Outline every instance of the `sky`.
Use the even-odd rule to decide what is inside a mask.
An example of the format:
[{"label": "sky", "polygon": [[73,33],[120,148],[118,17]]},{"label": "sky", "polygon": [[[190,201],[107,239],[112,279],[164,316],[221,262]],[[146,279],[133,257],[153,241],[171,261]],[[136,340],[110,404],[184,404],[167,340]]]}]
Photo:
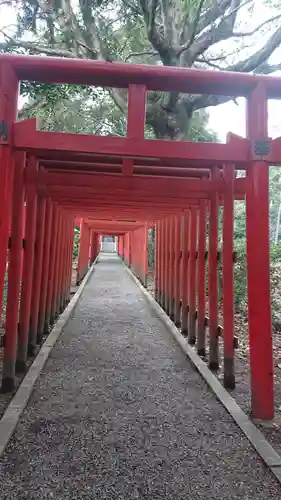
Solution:
[{"label": "sky", "polygon": [[[226,135],[229,131],[245,137],[245,99],[238,99],[238,105],[231,101],[231,102],[218,106],[209,109],[209,128],[216,132],[220,141],[225,141]],[[281,102],[277,101],[270,101],[268,106],[269,126],[269,136],[274,138],[281,135]],[[270,14],[264,6],[264,0],[256,0],[254,9],[251,15],[247,19],[246,25],[244,16],[243,22],[249,31],[264,19],[270,18]],[[2,7],[0,10],[0,29],[15,23],[16,19],[15,14],[13,10]],[[275,52],[270,62],[274,64],[280,63],[281,57],[281,48]],[[257,47],[264,43],[262,36],[256,39]],[[226,52],[232,48],[229,41],[224,43]],[[20,99],[20,106],[24,102]],[[277,75],[281,75],[280,71]]]},{"label": "sky", "polygon": [[[238,107],[233,101],[213,108],[209,108],[209,128],[217,132],[218,136],[221,141],[225,141],[227,132],[230,131],[238,135],[245,137],[246,132],[245,111],[245,99],[240,98]],[[281,102],[271,100],[268,104],[268,120],[269,136],[273,138],[281,136]],[[281,73],[277,74],[281,76]]]}]

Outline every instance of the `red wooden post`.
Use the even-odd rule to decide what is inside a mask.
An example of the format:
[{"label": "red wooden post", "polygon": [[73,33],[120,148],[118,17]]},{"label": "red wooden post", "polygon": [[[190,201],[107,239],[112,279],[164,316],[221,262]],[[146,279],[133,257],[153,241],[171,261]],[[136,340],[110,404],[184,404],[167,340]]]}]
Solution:
[{"label": "red wooden post", "polygon": [[[23,268],[22,283],[20,309],[17,356],[16,369],[17,372],[25,372],[27,358],[28,340],[30,321],[31,302],[32,290],[32,284],[34,265],[35,236],[36,232],[37,202],[37,188],[35,184],[30,184],[28,183],[25,188],[26,192],[26,217],[25,236]],[[37,159],[34,157],[29,157],[26,168],[35,174],[37,173]]]},{"label": "red wooden post", "polygon": [[[65,212],[63,212],[62,215],[61,236],[61,242],[59,252],[59,258],[58,279],[58,289],[57,296],[56,309],[58,315],[62,312],[62,302],[63,280],[63,276],[64,256],[65,234],[65,227],[66,221]],[[84,247],[84,263],[85,261],[85,248],[87,247]],[[83,268],[84,270],[84,265]]]},{"label": "red wooden post", "polygon": [[137,259],[138,273],[138,278],[141,279],[142,273],[143,252],[143,248],[142,233],[141,228],[137,231],[138,245]]},{"label": "red wooden post", "polygon": [[165,311],[168,316],[169,316],[170,299],[171,290],[170,292],[170,274],[171,252],[171,221],[170,217],[167,217],[166,222],[166,285],[165,306]]},{"label": "red wooden post", "polygon": [[124,236],[124,259],[127,266],[128,264],[128,236],[127,232]]},{"label": "red wooden post", "polygon": [[[209,336],[210,340],[209,351],[209,368],[214,371],[219,369],[219,357],[218,334],[218,194],[212,194],[210,202],[209,236],[209,267],[208,288],[209,310]],[[218,168],[213,168],[212,177],[214,180],[218,178],[220,174]]]},{"label": "red wooden post", "polygon": [[[63,309],[65,308],[67,304],[69,299],[68,280],[69,271],[70,265],[69,255],[71,236],[71,223],[69,215],[67,218],[67,235],[65,247],[65,263],[64,278],[64,282],[63,303]],[[91,253],[90,255],[90,261],[91,259]]]},{"label": "red wooden post", "polygon": [[131,230],[128,234],[128,265],[130,269],[132,265],[132,233]]},{"label": "red wooden post", "polygon": [[39,196],[38,199],[37,216],[36,233],[35,250],[34,269],[33,273],[32,294],[31,306],[30,329],[29,334],[28,355],[33,356],[35,351],[37,339],[38,327],[39,304],[43,261],[43,251],[45,227],[46,198]]},{"label": "red wooden post", "polygon": [[175,246],[174,244],[175,252],[175,257],[174,280],[174,321],[176,326],[180,328],[181,320],[181,296],[180,298],[181,292],[180,270],[181,264],[181,222],[182,218],[181,215],[175,216]]},{"label": "red wooden post", "polygon": [[189,344],[195,344],[196,340],[196,276],[197,260],[196,256],[197,240],[197,208],[193,207],[191,210],[190,227],[189,252],[189,305],[188,328],[188,340]]},{"label": "red wooden post", "polygon": [[[71,243],[71,239],[73,232],[73,227],[71,219],[68,214],[66,217],[66,237],[65,241],[64,260],[64,265],[63,286],[62,301],[61,306],[63,310],[65,308],[69,300],[69,287],[68,283],[69,283],[68,277],[71,266],[70,257]],[[88,259],[90,260],[91,255]],[[89,230],[89,231],[91,235],[91,231]]]},{"label": "red wooden post", "polygon": [[170,256],[169,269],[169,299],[168,314],[173,322],[174,318],[174,266],[175,254],[174,250],[175,234],[175,225],[174,216],[172,216],[171,218],[170,216],[169,238],[169,252]]},{"label": "red wooden post", "polygon": [[58,284],[59,276],[59,261],[61,242],[62,219],[62,214],[61,209],[58,209],[58,216],[57,235],[56,242],[55,257],[54,274],[53,285],[51,305],[51,312],[50,321],[52,325],[57,317],[58,310],[57,309],[57,302],[58,292],[59,282]]},{"label": "red wooden post", "polygon": [[[70,217],[66,216],[65,225],[65,237],[63,249],[62,272],[62,283],[61,304],[61,311],[63,311],[65,307],[66,303],[67,289],[67,280],[68,260],[68,256],[69,234],[69,218]],[[88,258],[90,261],[90,244],[89,246]],[[91,232],[89,229],[89,233],[91,234]]]},{"label": "red wooden post", "polygon": [[222,274],[223,280],[223,322],[224,360],[224,386],[232,390],[235,386],[234,355],[234,292],[233,259],[233,253],[234,209],[234,167],[229,165],[224,168],[225,189],[223,201],[223,250],[222,248],[223,264]]},{"label": "red wooden post", "polygon": [[58,209],[57,205],[54,205],[53,210],[52,230],[52,234],[50,248],[50,260],[49,265],[48,284],[47,288],[46,309],[44,329],[44,333],[48,332],[51,321],[51,311],[52,297],[54,285],[55,260],[56,255],[56,251],[58,240]]},{"label": "red wooden post", "polygon": [[128,91],[128,110],[127,133],[127,137],[134,138],[144,138],[144,132],[146,113],[146,87],[143,85],[138,85],[130,84]]},{"label": "red wooden post", "polygon": [[65,308],[67,304],[69,299],[68,280],[69,271],[70,265],[69,254],[71,238],[71,223],[69,215],[67,218],[67,235],[65,253],[65,261],[64,282],[64,291],[63,296],[64,300],[63,304],[63,308]]},{"label": "red wooden post", "polygon": [[[68,218],[66,215],[64,225],[65,229],[64,230],[64,238],[62,248],[62,259],[61,280],[61,284],[60,303],[60,312],[62,312],[65,306],[65,283],[66,263],[66,250],[68,234]],[[90,255],[90,251],[89,253],[90,248],[88,246],[88,253],[87,258],[89,261]]]},{"label": "red wooden post", "polygon": [[67,266],[66,287],[66,292],[65,304],[66,306],[70,299],[71,284],[72,278],[72,269],[73,251],[74,229],[74,220],[73,216],[69,216],[69,232],[68,243],[67,262]]},{"label": "red wooden post", "polygon": [[121,258],[122,256],[122,235],[119,235],[118,238],[118,253]]},{"label": "red wooden post", "polygon": [[135,230],[134,232],[135,238],[135,253],[134,257],[135,261],[134,268],[134,272],[139,278],[139,269],[140,251],[139,230]]},{"label": "red wooden post", "polygon": [[135,276],[139,276],[139,238],[139,234],[138,230],[135,230],[134,233],[134,273],[137,275]]},{"label": "red wooden post", "polygon": [[0,144],[0,243],[0,322],[1,324],[3,293],[4,285],[4,279],[6,268],[6,263],[12,204],[13,179],[15,155],[11,141],[12,129],[12,123],[16,120],[17,112],[17,105],[19,85],[18,80],[14,72],[11,68],[8,63],[1,62],[0,69],[0,113],[3,131]]},{"label": "red wooden post", "polygon": [[15,372],[17,349],[18,319],[21,272],[22,240],[23,215],[24,209],[24,180],[25,154],[21,152],[16,153],[13,199],[12,208],[11,246],[9,258],[8,277],[8,291],[5,336],[5,342],[3,366],[1,392],[9,392],[13,390],[15,386]]},{"label": "red wooden post", "polygon": [[127,233],[125,233],[124,236],[124,261],[127,265]]},{"label": "red wooden post", "polygon": [[135,272],[138,277],[139,275],[139,258],[140,254],[139,237],[139,233],[137,229],[135,232],[135,245],[136,243],[135,252]]},{"label": "red wooden post", "polygon": [[171,275],[172,279],[172,293],[171,314],[171,318],[175,323],[176,296],[176,289],[177,285],[176,281],[177,277],[177,251],[178,253],[177,242],[178,238],[177,237],[177,217],[173,215],[172,219],[173,223],[173,228],[172,249],[172,271]]},{"label": "red wooden post", "polygon": [[159,284],[160,278],[160,266],[159,268],[160,261],[159,246],[160,234],[159,236],[160,228],[160,222],[156,220],[155,229],[155,235],[154,256],[154,261],[155,291],[155,298],[157,302],[159,302],[159,298],[160,282]]},{"label": "red wooden post", "polygon": [[183,223],[183,244],[182,263],[181,272],[183,277],[182,282],[182,288],[181,292],[182,300],[182,317],[181,328],[183,336],[187,336],[188,332],[188,326],[189,304],[189,252],[190,230],[190,211],[188,210],[184,212]]},{"label": "red wooden post", "polygon": [[124,243],[124,261],[127,265],[127,235],[125,232],[124,237],[124,241],[123,239]]},{"label": "red wooden post", "polygon": [[[269,240],[269,213],[268,166],[266,162],[253,160],[247,167],[247,178],[248,182],[246,200],[247,232],[247,266],[248,288],[248,314],[250,349],[251,379],[252,414],[254,418],[268,420],[274,418],[274,390],[272,344],[271,306],[270,295],[270,263]],[[247,136],[254,141],[267,139],[267,101],[266,90],[258,84],[248,99],[247,109],[248,113],[247,120]]]},{"label": "red wooden post", "polygon": [[138,250],[139,252],[138,243],[138,233],[135,229],[134,234],[134,273],[136,274],[138,273],[137,269],[138,265]]},{"label": "red wooden post", "polygon": [[[74,229],[74,219],[73,217],[69,217],[69,233],[68,240],[67,259],[67,263],[66,284],[66,289],[65,306],[67,305],[70,299],[71,280],[72,270],[73,245]],[[96,242],[96,237],[95,239],[95,244]]]},{"label": "red wooden post", "polygon": [[88,260],[90,240],[90,230],[87,224],[81,218],[80,229],[80,235],[79,252],[78,256],[77,275],[77,285],[82,280],[86,273],[88,269]]},{"label": "red wooden post", "polygon": [[199,211],[198,246],[198,271],[197,275],[198,303],[197,335],[197,351],[200,356],[205,356],[206,353],[205,348],[205,335],[206,297],[206,228],[206,201],[201,199]]},{"label": "red wooden post", "polygon": [[81,279],[82,275],[82,254],[83,250],[84,230],[84,223],[83,219],[80,219],[80,227],[79,246],[78,252],[77,269],[77,275],[76,284],[78,285]]},{"label": "red wooden post", "polygon": [[89,254],[90,236],[90,232],[89,228],[87,224],[85,224],[85,238],[84,243],[83,262],[83,272],[82,277],[84,278],[85,275],[88,269],[89,261]]},{"label": "red wooden post", "polygon": [[99,252],[99,236],[97,232],[95,234],[95,258],[96,258]]},{"label": "red wooden post", "polygon": [[120,238],[120,255],[123,260],[124,258],[124,235],[121,235]]},{"label": "red wooden post", "polygon": [[169,220],[167,217],[164,222],[164,236],[163,236],[165,248],[164,257],[164,280],[163,301],[163,308],[168,315],[169,299]]},{"label": "red wooden post", "polygon": [[122,241],[122,256],[124,263],[125,261],[125,234],[123,234]]},{"label": "red wooden post", "polygon": [[40,291],[40,295],[38,317],[37,340],[39,343],[42,338],[44,331],[46,307],[48,280],[49,272],[50,252],[51,238],[52,224],[53,204],[51,199],[47,199],[46,204],[45,222],[44,233],[43,255],[42,262],[42,271]]},{"label": "red wooden post", "polygon": [[137,275],[140,280],[142,275],[142,270],[143,252],[143,247],[142,234],[141,227],[138,231],[137,229],[137,238],[138,250],[136,255],[137,259]]},{"label": "red wooden post", "polygon": [[97,233],[93,231],[91,233],[91,263],[93,263],[97,256]]},{"label": "red wooden post", "polygon": [[[132,231],[131,238],[131,269],[134,270],[134,244],[135,246],[134,240],[135,238],[134,231]],[[119,236],[118,240],[120,240],[121,237]]]},{"label": "red wooden post", "polygon": [[145,225],[143,229],[143,273],[142,280],[145,287],[147,287],[148,269],[148,226],[146,222]]},{"label": "red wooden post", "polygon": [[165,247],[164,240],[163,235],[164,237],[164,226],[165,222],[166,221],[162,220],[159,223],[159,303],[163,308],[164,298],[164,265]]},{"label": "red wooden post", "polygon": [[158,233],[157,231],[158,238],[157,242],[158,246],[158,251],[157,249],[158,257],[158,302],[162,307],[163,286],[163,255],[164,251],[163,244],[163,221],[161,220],[159,221],[158,222]]}]

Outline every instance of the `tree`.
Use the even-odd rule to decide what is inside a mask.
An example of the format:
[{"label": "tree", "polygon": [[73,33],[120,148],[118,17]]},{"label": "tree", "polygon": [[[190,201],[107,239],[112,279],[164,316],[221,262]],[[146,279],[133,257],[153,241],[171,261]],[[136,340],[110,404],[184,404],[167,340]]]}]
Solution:
[{"label": "tree", "polygon": [[[271,0],[119,0],[114,1],[110,0],[12,0],[8,3],[3,0],[2,4],[8,4],[17,9],[17,17],[16,28],[10,27],[2,29],[4,40],[0,46],[1,50],[53,56],[86,58],[113,61],[119,61],[201,68],[210,68],[236,71],[268,73],[277,70],[279,66],[269,64],[268,59],[281,44],[281,15],[278,11],[278,4]],[[147,128],[156,138],[184,139],[189,136],[191,119],[195,111],[229,100],[230,98],[211,96],[194,96],[175,93],[160,93],[150,92],[148,96],[147,111]],[[33,88],[29,85],[29,91],[33,96],[32,109],[38,110],[42,105],[46,112],[49,104],[41,97],[51,89],[38,85]],[[116,89],[107,90],[122,116],[126,116],[127,101],[127,93]],[[254,11],[262,8],[263,22],[249,29],[245,20],[250,19]],[[60,102],[62,93],[61,87],[56,89],[55,99]],[[103,96],[105,103],[108,99],[104,90]],[[75,92],[79,94],[80,89],[76,88]]]},{"label": "tree", "polygon": [[[24,119],[35,114],[39,119],[39,128],[43,130],[60,132],[81,133],[122,136],[126,136],[126,117],[119,108],[115,106],[109,94],[103,89],[98,89],[79,86],[64,85],[60,86],[33,84],[23,82],[22,89],[23,96],[29,97],[29,101],[20,112],[19,119]],[[205,110],[201,110],[194,112],[189,128],[189,138],[194,141],[212,141],[216,140],[216,134],[212,131],[208,129],[208,115]],[[154,130],[147,124],[145,134],[146,138],[155,138]]]}]

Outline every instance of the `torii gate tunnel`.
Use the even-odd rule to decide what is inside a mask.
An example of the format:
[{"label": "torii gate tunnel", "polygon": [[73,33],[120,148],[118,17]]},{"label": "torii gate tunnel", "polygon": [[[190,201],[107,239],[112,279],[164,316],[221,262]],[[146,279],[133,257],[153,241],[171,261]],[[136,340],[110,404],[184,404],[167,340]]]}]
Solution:
[{"label": "torii gate tunnel", "polygon": [[[118,236],[118,253],[145,284],[147,273],[147,228],[156,227],[156,299],[201,355],[205,354],[207,325],[209,342],[209,366],[213,371],[219,368],[219,335],[223,337],[224,351],[223,356],[224,386],[232,389],[235,384],[234,356],[233,209],[235,199],[246,199],[247,240],[248,317],[249,325],[252,407],[253,418],[272,419],[274,415],[274,394],[269,263],[269,221],[268,166],[281,164],[281,138],[269,140],[267,128],[267,99],[281,97],[281,78],[212,71],[66,59],[0,55],[0,118],[1,122],[0,163],[0,304],[2,304],[4,278],[8,253],[8,289],[2,383],[2,392],[13,391],[16,371],[25,371],[28,355],[33,355],[37,343],[68,302],[70,294],[74,224],[77,217],[81,226],[78,280],[85,274],[89,261],[94,259],[99,249],[99,238],[102,234]],[[54,83],[81,84],[128,89],[127,137],[108,137],[39,131],[36,127],[36,119],[17,122],[17,101],[20,80]],[[183,142],[145,139],[146,93],[156,91],[247,97],[247,139],[229,133],[226,144]],[[220,203],[223,208],[223,331],[218,325],[218,211]],[[245,178],[236,178],[236,170],[245,170]],[[208,316],[206,320],[206,282],[208,282]]]}]

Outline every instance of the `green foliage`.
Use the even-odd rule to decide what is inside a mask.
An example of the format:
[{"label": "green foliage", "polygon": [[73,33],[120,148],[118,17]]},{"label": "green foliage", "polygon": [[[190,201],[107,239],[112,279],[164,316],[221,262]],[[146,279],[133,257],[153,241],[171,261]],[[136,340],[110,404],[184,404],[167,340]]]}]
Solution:
[{"label": "green foliage", "polygon": [[247,269],[246,246],[246,242],[245,238],[237,241],[235,243],[236,261],[234,265],[234,303],[235,311],[245,314],[247,306]]},{"label": "green foliage", "polygon": [[[39,129],[49,131],[92,134],[103,135],[113,135],[126,136],[127,117],[113,102],[110,95],[107,90],[98,88],[81,86],[40,84],[32,82],[22,82],[21,92],[23,96],[30,96],[30,100],[20,114],[20,119],[25,119],[31,116],[37,116],[39,119]],[[205,110],[193,112],[194,113],[188,125],[187,136],[190,140],[199,142],[206,141],[212,142],[217,139],[216,134],[212,131],[208,129],[208,115]],[[155,131],[147,122],[145,130],[145,138],[156,138]],[[41,105],[33,107],[33,103],[37,102],[38,98]]]},{"label": "green foliage", "polygon": [[80,228],[79,227],[75,227],[74,229],[74,233],[73,250],[73,261],[77,261],[78,257],[79,248],[80,230]]},{"label": "green foliage", "polygon": [[[246,245],[246,241],[241,240],[235,244],[235,248],[237,259],[234,268],[235,301],[235,312],[247,317],[247,268]],[[272,315],[273,327],[280,328],[281,324],[281,303],[280,299],[281,293],[281,245],[272,244],[270,249],[271,255],[270,277],[271,285],[271,295]]]},{"label": "green foliage", "polygon": [[[174,2],[165,2],[145,0],[78,0],[10,0],[10,13],[16,17],[15,22],[2,29],[1,51],[110,61],[195,68],[231,69],[237,71],[259,71],[269,73],[277,68],[268,64],[267,59],[275,50],[281,40],[275,1],[265,0],[269,20],[262,23],[263,30],[268,33],[266,49],[255,47],[256,37],[247,34],[247,48],[244,35],[237,35],[237,31],[247,31],[247,23],[242,22],[245,16],[248,20],[256,1],[238,2],[234,10],[231,2],[214,2],[210,0],[178,0]],[[115,134],[124,135],[126,127],[127,94],[120,90],[83,89],[79,86],[56,86],[22,83],[22,93],[30,99],[25,114],[39,114],[43,121],[42,128],[47,130],[68,129],[75,132],[83,131],[80,117],[85,116],[85,131],[91,133],[97,130],[102,134]],[[213,134],[206,131],[204,115],[199,115],[199,125],[194,114],[198,110],[227,101],[230,97],[218,97],[172,93],[149,92],[147,103],[147,123],[146,136],[159,138],[203,140],[212,140]],[[224,48],[231,41],[233,49],[229,55]],[[261,31],[259,26],[253,33]],[[71,116],[77,116],[76,122]]]},{"label": "green foliage", "polygon": [[155,257],[155,228],[151,228],[148,232],[148,265],[150,269],[154,269]]},{"label": "green foliage", "polygon": [[[277,225],[278,214],[281,202],[281,172],[280,167],[271,167],[269,170],[269,179],[270,201],[270,236],[272,241],[275,241],[275,236]],[[279,231],[278,238],[277,242],[281,243],[281,231]]]}]

